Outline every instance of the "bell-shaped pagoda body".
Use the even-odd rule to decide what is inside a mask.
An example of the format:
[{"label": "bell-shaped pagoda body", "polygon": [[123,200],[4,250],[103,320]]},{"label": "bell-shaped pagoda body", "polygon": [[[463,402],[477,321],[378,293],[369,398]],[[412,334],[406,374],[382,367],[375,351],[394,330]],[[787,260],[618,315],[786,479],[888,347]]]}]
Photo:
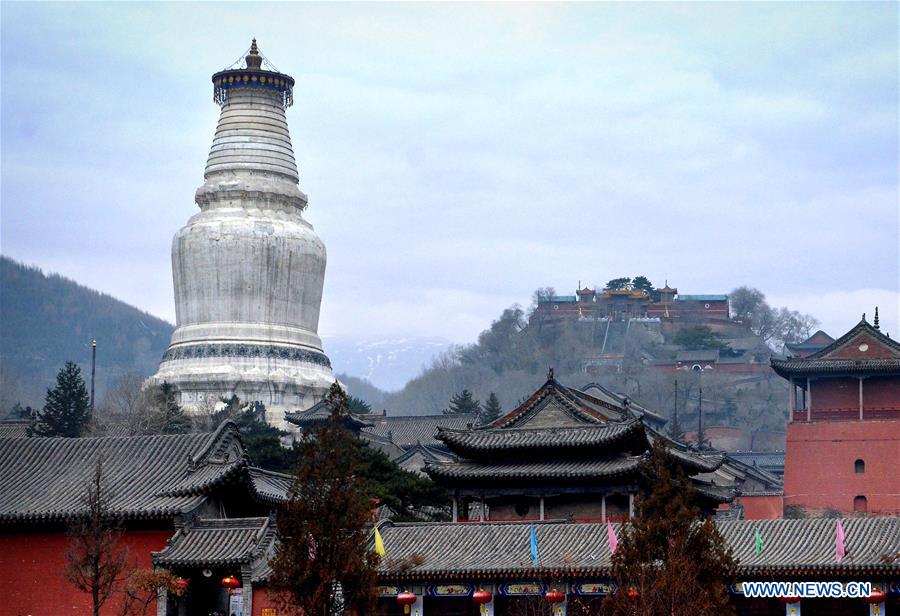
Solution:
[{"label": "bell-shaped pagoda body", "polygon": [[179,390],[181,404],[189,411],[204,412],[223,399],[236,395],[243,401],[259,401],[266,405],[269,423],[282,424],[284,410],[304,410],[319,401],[335,379],[317,333],[326,262],[325,246],[302,215],[308,199],[301,189],[284,110],[292,103],[293,78],[264,68],[254,39],[245,68],[224,70],[213,75],[214,99],[222,108],[205,171],[205,183],[196,191],[195,200],[200,209],[173,238],[172,259],[177,326],[153,383],[169,382]]}]

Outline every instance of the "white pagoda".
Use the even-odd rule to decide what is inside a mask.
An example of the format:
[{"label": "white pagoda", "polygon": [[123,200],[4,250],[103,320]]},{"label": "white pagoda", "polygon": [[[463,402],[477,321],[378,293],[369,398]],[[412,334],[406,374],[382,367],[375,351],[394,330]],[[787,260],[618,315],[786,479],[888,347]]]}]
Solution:
[{"label": "white pagoda", "polygon": [[285,114],[292,101],[294,79],[272,68],[260,53],[254,40],[243,66],[213,74],[214,98],[222,110],[207,162],[203,183],[194,196],[200,209],[173,238],[172,259],[177,327],[152,383],[168,382],[177,388],[183,408],[194,413],[212,410],[223,397],[264,403],[269,423],[282,426],[284,410],[305,410],[320,400],[335,379],[317,332],[326,263],[326,247],[302,215],[308,201],[301,189]]}]

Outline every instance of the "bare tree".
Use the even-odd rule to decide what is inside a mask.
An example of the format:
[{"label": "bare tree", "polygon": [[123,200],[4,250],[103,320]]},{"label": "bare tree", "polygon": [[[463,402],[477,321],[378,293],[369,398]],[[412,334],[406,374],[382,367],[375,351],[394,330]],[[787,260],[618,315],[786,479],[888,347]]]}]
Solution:
[{"label": "bare tree", "polygon": [[109,504],[110,497],[103,475],[103,458],[97,458],[93,476],[81,500],[85,510],[70,526],[70,541],[65,556],[66,563],[65,576],[76,588],[91,595],[94,616],[98,616],[101,608],[111,596],[127,562],[128,556],[127,548],[120,543],[122,532],[122,522],[111,510]]},{"label": "bare tree", "polygon": [[186,582],[166,569],[135,569],[127,575],[122,591],[123,598],[119,612],[120,616],[146,616],[150,605],[158,598],[160,590],[164,590],[167,595],[180,597],[186,589]]}]

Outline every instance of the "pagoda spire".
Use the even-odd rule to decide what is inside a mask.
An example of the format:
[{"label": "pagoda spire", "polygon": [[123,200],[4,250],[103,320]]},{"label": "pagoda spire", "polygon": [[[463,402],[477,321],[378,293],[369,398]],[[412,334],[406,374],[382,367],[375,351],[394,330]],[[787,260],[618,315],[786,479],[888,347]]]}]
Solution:
[{"label": "pagoda spire", "polygon": [[247,69],[261,69],[263,59],[258,49],[256,39],[253,37],[249,53],[245,58]]},{"label": "pagoda spire", "polygon": [[879,317],[879,313],[877,305],[875,308],[875,312],[873,324],[874,329],[880,331]]}]

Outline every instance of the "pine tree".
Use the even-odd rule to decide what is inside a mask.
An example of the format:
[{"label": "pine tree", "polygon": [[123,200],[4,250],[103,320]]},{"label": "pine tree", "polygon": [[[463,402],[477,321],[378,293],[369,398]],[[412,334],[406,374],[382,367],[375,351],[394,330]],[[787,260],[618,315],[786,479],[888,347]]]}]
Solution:
[{"label": "pine tree", "polygon": [[649,494],[637,498],[636,517],[621,531],[618,548],[613,556],[613,574],[619,589],[604,601],[603,613],[613,616],[653,616],[659,614],[670,616],[697,616],[733,614],[733,608],[729,602],[728,589],[736,574],[736,565],[729,550],[712,519],[701,520],[693,486],[680,465],[676,463],[664,444],[657,443],[650,457],[642,466],[642,472],[649,486]]},{"label": "pine tree", "polygon": [[368,414],[372,413],[372,409],[371,405],[360,398],[353,396],[348,396],[348,404],[349,412],[355,414]]},{"label": "pine tree", "polygon": [[647,277],[641,275],[633,278],[631,282],[633,290],[637,290],[644,291],[649,294],[652,294],[654,290],[653,285]]},{"label": "pine tree", "polygon": [[462,391],[452,396],[448,408],[444,410],[444,414],[471,414],[476,415],[481,412],[481,405],[479,401],[475,399],[471,391],[464,389]]},{"label": "pine tree", "polygon": [[500,417],[502,410],[499,399],[495,393],[491,392],[485,404],[481,417],[480,423],[485,424],[489,423]]},{"label": "pine tree", "polygon": [[341,613],[347,610],[365,611],[373,606],[378,556],[367,547],[374,520],[372,502],[358,474],[357,449],[354,438],[344,427],[344,415],[348,412],[346,394],[336,382],[325,399],[332,411],[329,420],[309,430],[298,446],[298,470],[291,492],[278,517],[279,547],[270,565],[272,586],[286,610],[321,616]]},{"label": "pine tree", "polygon": [[162,424],[161,434],[183,434],[190,431],[190,422],[182,408],[177,402],[177,391],[175,387],[164,381],[159,387],[158,398],[158,404],[163,412],[161,414]]},{"label": "pine tree", "polygon": [[36,412],[28,431],[30,436],[48,436],[77,437],[81,435],[90,417],[90,399],[79,368],[74,362],[66,362],[65,366],[59,371],[55,388],[48,389],[43,410]]}]

